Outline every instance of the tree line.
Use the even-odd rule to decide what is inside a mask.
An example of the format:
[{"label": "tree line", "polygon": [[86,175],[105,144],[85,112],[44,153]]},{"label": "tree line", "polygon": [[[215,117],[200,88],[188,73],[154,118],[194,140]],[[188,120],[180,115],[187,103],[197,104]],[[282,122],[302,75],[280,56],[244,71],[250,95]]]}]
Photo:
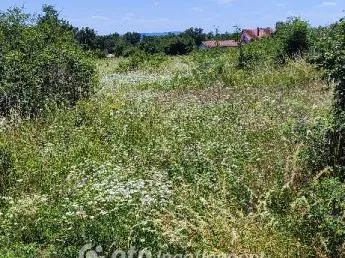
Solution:
[{"label": "tree line", "polygon": [[144,36],[137,32],[128,32],[122,35],[118,33],[114,33],[107,35],[98,35],[94,29],[87,27],[81,28],[74,28],[75,37],[78,42],[82,45],[84,49],[95,51],[101,55],[112,54],[116,56],[129,56],[139,51],[149,54],[153,54],[162,53],[168,55],[182,55],[187,54],[198,47],[204,40],[218,40],[233,39],[238,40],[240,33],[238,30],[233,33],[223,33],[215,32],[205,33],[202,28],[196,28],[192,27],[179,34],[172,33],[162,36]]}]

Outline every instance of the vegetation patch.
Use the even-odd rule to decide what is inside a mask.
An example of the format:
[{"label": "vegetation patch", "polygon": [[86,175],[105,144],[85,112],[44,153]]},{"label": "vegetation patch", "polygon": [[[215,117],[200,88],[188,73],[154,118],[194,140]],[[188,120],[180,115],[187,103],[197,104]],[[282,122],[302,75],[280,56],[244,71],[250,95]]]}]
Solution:
[{"label": "vegetation patch", "polygon": [[[277,25],[277,32],[271,37],[236,48],[193,51],[186,47],[201,40],[202,30],[188,30],[178,37],[168,36],[154,46],[180,55],[183,48],[189,55],[173,57],[158,53],[132,32],[117,38],[115,51],[119,51],[122,39],[139,48],[121,58],[99,59],[98,53],[92,53],[88,36],[73,29],[67,22],[60,19],[53,8],[45,7],[43,15],[33,22],[16,8],[0,16],[1,68],[0,82],[2,115],[0,131],[0,257],[75,257],[86,243],[104,247],[102,255],[109,256],[115,242],[117,247],[126,250],[135,245],[136,249],[149,248],[154,253],[164,252],[181,253],[204,251],[208,253],[262,254],[266,257],[341,257],[344,253],[344,206],[345,198],[343,169],[343,62],[341,58],[344,46],[343,21],[329,27],[316,29],[297,18]],[[79,47],[76,38],[84,43]],[[13,36],[12,42],[4,39]]]}]

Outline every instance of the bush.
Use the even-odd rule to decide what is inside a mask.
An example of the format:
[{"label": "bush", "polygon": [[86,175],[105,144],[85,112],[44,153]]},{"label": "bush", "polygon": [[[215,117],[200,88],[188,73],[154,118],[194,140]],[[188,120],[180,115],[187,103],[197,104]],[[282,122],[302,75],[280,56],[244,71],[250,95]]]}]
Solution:
[{"label": "bush", "polygon": [[[300,158],[305,165],[303,178],[296,178],[301,181],[294,189],[287,188],[290,192],[286,197],[279,192],[274,193],[269,203],[272,211],[281,215],[281,224],[292,233],[306,245],[314,249],[313,257],[344,257],[345,237],[345,172],[345,142],[344,138],[345,132],[345,79],[344,55],[345,51],[345,19],[327,28],[322,28],[313,31],[314,49],[311,60],[320,67],[327,70],[331,79],[336,83],[334,109],[331,117],[326,119],[323,123],[318,123],[310,131],[304,139],[307,147],[300,154]],[[307,23],[297,19],[292,19],[286,23],[279,25],[277,35],[283,44],[285,52],[290,56],[303,53],[311,47],[311,43],[308,37],[309,31]],[[281,203],[285,203],[282,210]]]},{"label": "bush", "polygon": [[308,23],[298,18],[293,17],[289,18],[287,22],[281,22],[277,24],[277,31],[275,36],[281,41],[282,48],[287,55],[291,57],[302,54],[310,48],[309,31],[310,31]]},{"label": "bush", "polygon": [[161,54],[148,54],[142,51],[135,51],[132,55],[127,58],[120,61],[117,70],[119,72],[127,72],[134,71],[140,69],[142,69],[157,72],[157,68],[158,69],[167,61],[167,57],[165,55]]},{"label": "bush", "polygon": [[179,36],[181,37],[168,37],[164,39],[164,50],[165,54],[170,55],[183,55],[188,53],[192,51],[194,47],[194,43],[192,38]]},{"label": "bush", "polygon": [[136,52],[128,58],[123,60],[119,63],[118,72],[127,72],[137,70],[145,61],[146,54],[142,52]]},{"label": "bush", "polygon": [[317,30],[314,37],[318,39],[315,43],[314,49],[311,60],[319,66],[327,71],[329,78],[336,83],[334,94],[334,110],[333,108],[334,121],[333,126],[330,130],[328,140],[330,144],[330,156],[331,156],[327,165],[333,168],[337,177],[343,182],[345,181],[345,142],[344,138],[345,132],[345,68],[344,64],[345,62],[345,20],[343,19],[338,22],[328,27]]},{"label": "bush", "polygon": [[317,257],[343,257],[341,255],[345,237],[345,223],[344,219],[345,213],[345,188],[343,184],[336,179],[327,179],[305,189],[296,200],[292,204],[292,208],[291,227],[296,236],[303,240],[307,244],[315,248],[315,254],[322,255]]},{"label": "bush", "polygon": [[24,14],[20,9],[13,9],[0,14],[0,62],[0,111],[1,115],[8,115],[13,111],[17,112],[24,116],[35,116],[41,113],[45,109],[52,104],[65,105],[74,105],[80,99],[88,97],[92,91],[96,83],[95,76],[95,68],[93,64],[90,60],[75,42],[73,34],[64,21],[58,19],[55,13],[50,9],[45,9],[45,15],[40,17],[33,23],[28,23],[31,19],[29,15]]},{"label": "bush", "polygon": [[265,39],[259,40],[243,46],[240,46],[239,50],[239,54],[237,63],[237,67],[242,69],[245,68],[251,69],[256,67],[261,66],[267,62],[272,63],[279,49],[279,46],[276,39],[271,38],[267,38]]},{"label": "bush", "polygon": [[163,53],[163,48],[161,45],[161,40],[159,37],[145,36],[140,43],[139,47],[140,49],[141,50],[149,54]]},{"label": "bush", "polygon": [[241,47],[240,50],[240,52],[238,60],[238,68],[252,68],[260,59],[260,58],[257,52],[253,51],[250,49]]}]

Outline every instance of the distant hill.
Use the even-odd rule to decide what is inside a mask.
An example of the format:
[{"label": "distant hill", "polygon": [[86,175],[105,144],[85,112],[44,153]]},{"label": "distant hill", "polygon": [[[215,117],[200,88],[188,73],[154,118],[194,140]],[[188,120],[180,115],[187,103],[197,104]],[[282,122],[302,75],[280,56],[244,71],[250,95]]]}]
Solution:
[{"label": "distant hill", "polygon": [[161,37],[166,36],[170,34],[174,34],[177,35],[183,33],[178,31],[177,31],[174,31],[170,32],[161,32],[145,33],[141,33],[142,37],[146,36]]}]

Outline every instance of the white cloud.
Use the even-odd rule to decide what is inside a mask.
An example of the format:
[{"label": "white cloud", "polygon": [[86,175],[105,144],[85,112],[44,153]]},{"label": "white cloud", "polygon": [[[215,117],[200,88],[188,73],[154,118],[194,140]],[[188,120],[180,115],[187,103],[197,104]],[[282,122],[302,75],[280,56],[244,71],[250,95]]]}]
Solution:
[{"label": "white cloud", "polygon": [[155,6],[158,6],[160,4],[158,3],[160,2],[157,1],[153,2],[154,7]]},{"label": "white cloud", "polygon": [[128,13],[126,13],[122,19],[122,21],[128,21],[132,20],[135,15],[134,13],[130,12]]},{"label": "white cloud", "polygon": [[286,7],[286,3],[277,3],[276,6],[279,7]]},{"label": "white cloud", "polygon": [[192,8],[192,10],[196,12],[201,12],[204,10],[200,7],[196,7],[198,6]]},{"label": "white cloud", "polygon": [[135,26],[139,24],[143,25],[144,24],[159,24],[166,23],[170,22],[170,19],[165,17],[157,18],[149,18],[140,17],[135,14],[131,12],[128,13],[127,12],[121,20],[121,22],[125,24],[129,24],[133,26]]},{"label": "white cloud", "polygon": [[96,15],[92,15],[91,18],[95,20],[97,20],[110,21],[111,19],[111,18],[104,16]]},{"label": "white cloud", "polygon": [[168,18],[166,18],[162,17],[164,18],[149,19],[141,18],[134,21],[140,23],[153,24],[157,24],[166,23],[170,22],[170,19]]},{"label": "white cloud", "polygon": [[338,4],[336,2],[330,1],[324,1],[326,2],[322,2],[321,5],[322,7],[331,6],[335,6]]},{"label": "white cloud", "polygon": [[236,0],[212,0],[216,2],[217,2],[217,3],[222,5],[226,5],[230,4]]}]

